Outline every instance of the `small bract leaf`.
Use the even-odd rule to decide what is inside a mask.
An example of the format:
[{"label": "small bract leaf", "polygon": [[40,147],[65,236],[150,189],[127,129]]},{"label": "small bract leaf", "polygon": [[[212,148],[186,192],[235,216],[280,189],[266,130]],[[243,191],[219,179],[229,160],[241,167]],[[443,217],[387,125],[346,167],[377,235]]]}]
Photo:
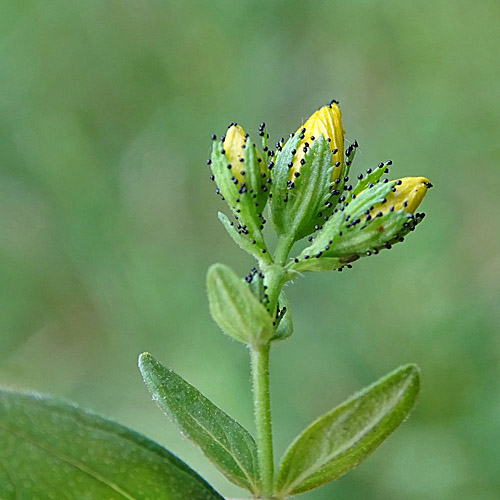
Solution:
[{"label": "small bract leaf", "polygon": [[220,264],[214,264],[209,268],[207,276],[207,287],[210,311],[215,321],[225,333],[240,341],[250,345],[257,346],[267,343],[273,335],[273,328],[272,319],[268,311],[252,292],[249,285],[240,278],[227,266]]},{"label": "small bract leaf", "polygon": [[104,419],[70,404],[34,395],[0,391],[0,498],[4,500],[27,499],[57,499],[80,500],[84,499],[129,500],[224,500],[205,481],[185,464],[162,447],[142,436],[118,424]]},{"label": "small bract leaf", "polygon": [[196,389],[174,372],[164,366],[147,353],[143,353],[139,359],[139,367],[144,380],[152,394],[155,401],[178,426],[184,434],[198,446],[203,452],[228,479],[236,484],[253,492],[258,493],[257,453],[254,439],[243,427],[204,396]]},{"label": "small bract leaf", "polygon": [[291,336],[293,332],[293,322],[289,304],[288,300],[284,291],[281,291],[279,297],[279,301],[278,305],[279,309],[279,323],[274,336],[272,340],[283,340]]},{"label": "small bract leaf", "polygon": [[354,396],[330,412],[321,417],[310,426],[294,441],[285,454],[278,471],[275,490],[278,498],[284,498],[310,490],[338,478],[355,467],[381,444],[405,419],[413,407],[419,390],[419,372],[416,365],[406,365],[396,370]]},{"label": "small bract leaf", "polygon": [[271,259],[269,254],[266,249],[263,241],[258,242],[252,239],[241,230],[238,230],[225,214],[219,212],[218,217],[230,236],[237,245],[244,250],[255,257],[258,261],[262,261],[266,263],[270,263]]}]

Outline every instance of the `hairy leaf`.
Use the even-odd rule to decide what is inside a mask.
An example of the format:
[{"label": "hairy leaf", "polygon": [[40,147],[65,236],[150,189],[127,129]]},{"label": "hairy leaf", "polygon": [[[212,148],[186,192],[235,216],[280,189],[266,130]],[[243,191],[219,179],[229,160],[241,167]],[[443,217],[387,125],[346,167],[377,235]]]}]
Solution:
[{"label": "hairy leaf", "polygon": [[155,401],[180,428],[183,433],[196,444],[227,478],[236,484],[253,492],[258,493],[257,451],[255,442],[253,438],[242,426],[216,406],[196,389],[174,372],[164,366],[147,353],[143,353],[139,359],[139,366],[145,382],[152,394]]},{"label": "hairy leaf", "polygon": [[396,370],[354,396],[330,412],[321,417],[305,430],[288,449],[281,463],[276,480],[276,490],[281,498],[307,491],[338,478],[355,467],[381,444],[405,419],[413,407],[419,390],[419,373],[416,365],[406,365]]}]

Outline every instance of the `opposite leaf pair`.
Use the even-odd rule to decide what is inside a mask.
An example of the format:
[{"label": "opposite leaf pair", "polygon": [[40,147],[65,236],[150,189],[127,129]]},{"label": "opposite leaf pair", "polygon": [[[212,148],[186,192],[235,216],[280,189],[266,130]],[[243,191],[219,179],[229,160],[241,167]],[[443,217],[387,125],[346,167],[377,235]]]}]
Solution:
[{"label": "opposite leaf pair", "polygon": [[[279,500],[310,490],[335,479],[349,471],[365,458],[393,431],[400,425],[414,405],[419,388],[419,374],[415,364],[401,367],[351,398],[310,425],[290,446],[283,457],[274,482],[273,498]],[[178,375],[163,366],[150,355],[145,353],[140,356],[139,366],[144,379],[156,402],[178,426],[183,433],[198,446],[203,452],[230,481],[248,490],[257,498],[260,493],[256,445],[252,436],[239,424]]]}]

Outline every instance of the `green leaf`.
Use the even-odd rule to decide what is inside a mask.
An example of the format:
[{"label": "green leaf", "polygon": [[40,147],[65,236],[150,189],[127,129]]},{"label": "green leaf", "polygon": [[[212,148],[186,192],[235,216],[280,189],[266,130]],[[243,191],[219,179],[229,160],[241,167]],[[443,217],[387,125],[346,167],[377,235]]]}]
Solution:
[{"label": "green leaf", "polygon": [[92,499],[163,500],[224,500],[205,481],[181,461],[166,450],[148,439],[120,425],[104,419],[70,404],[34,395],[0,391],[0,496],[2,500],[54,498],[72,500]]},{"label": "green leaf", "polygon": [[254,346],[258,346],[267,343],[274,334],[272,318],[266,308],[255,296],[248,285],[227,266],[220,264],[214,264],[209,268],[207,276],[207,287],[210,311],[215,321],[224,332],[237,340]]},{"label": "green leaf", "polygon": [[413,407],[419,390],[419,371],[416,365],[407,365],[401,367],[357,394],[330,412],[321,417],[311,425],[294,441],[285,454],[278,471],[275,490],[278,498],[284,498],[310,490],[338,478],[355,467],[381,444],[405,419]]},{"label": "green leaf", "polygon": [[257,449],[254,439],[242,426],[216,406],[196,389],[171,370],[164,366],[147,353],[143,353],[139,358],[139,367],[145,382],[152,394],[155,401],[180,428],[183,433],[197,445],[203,452],[227,478],[236,484],[253,492],[258,493]]}]

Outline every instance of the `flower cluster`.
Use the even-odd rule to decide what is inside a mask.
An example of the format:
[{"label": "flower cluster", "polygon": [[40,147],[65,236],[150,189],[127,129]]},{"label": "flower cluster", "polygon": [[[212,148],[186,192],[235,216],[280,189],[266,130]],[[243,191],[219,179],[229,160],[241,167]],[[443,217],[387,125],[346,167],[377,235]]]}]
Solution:
[{"label": "flower cluster", "polygon": [[292,243],[308,236],[309,245],[288,264],[288,270],[307,271],[340,269],[363,256],[372,255],[401,241],[422,219],[425,214],[415,213],[431,184],[425,177],[412,177],[390,180],[386,175],[392,162],[388,161],[357,175],[357,183],[350,183],[351,167],[358,145],[356,141],[344,150],[344,133],[338,101],[333,101],[314,113],[286,142],[282,139],[276,143],[275,151],[268,147],[268,135],[263,123],[258,130],[262,140],[262,154],[239,125],[233,122],[219,142],[213,135],[214,144],[211,158],[208,162],[212,170],[212,178],[217,184],[217,192],[225,199],[236,218],[236,226],[222,214],[221,218],[235,240],[245,249],[261,260],[267,252],[262,230],[266,222],[263,213],[264,207],[268,204],[269,216],[280,239]]}]

